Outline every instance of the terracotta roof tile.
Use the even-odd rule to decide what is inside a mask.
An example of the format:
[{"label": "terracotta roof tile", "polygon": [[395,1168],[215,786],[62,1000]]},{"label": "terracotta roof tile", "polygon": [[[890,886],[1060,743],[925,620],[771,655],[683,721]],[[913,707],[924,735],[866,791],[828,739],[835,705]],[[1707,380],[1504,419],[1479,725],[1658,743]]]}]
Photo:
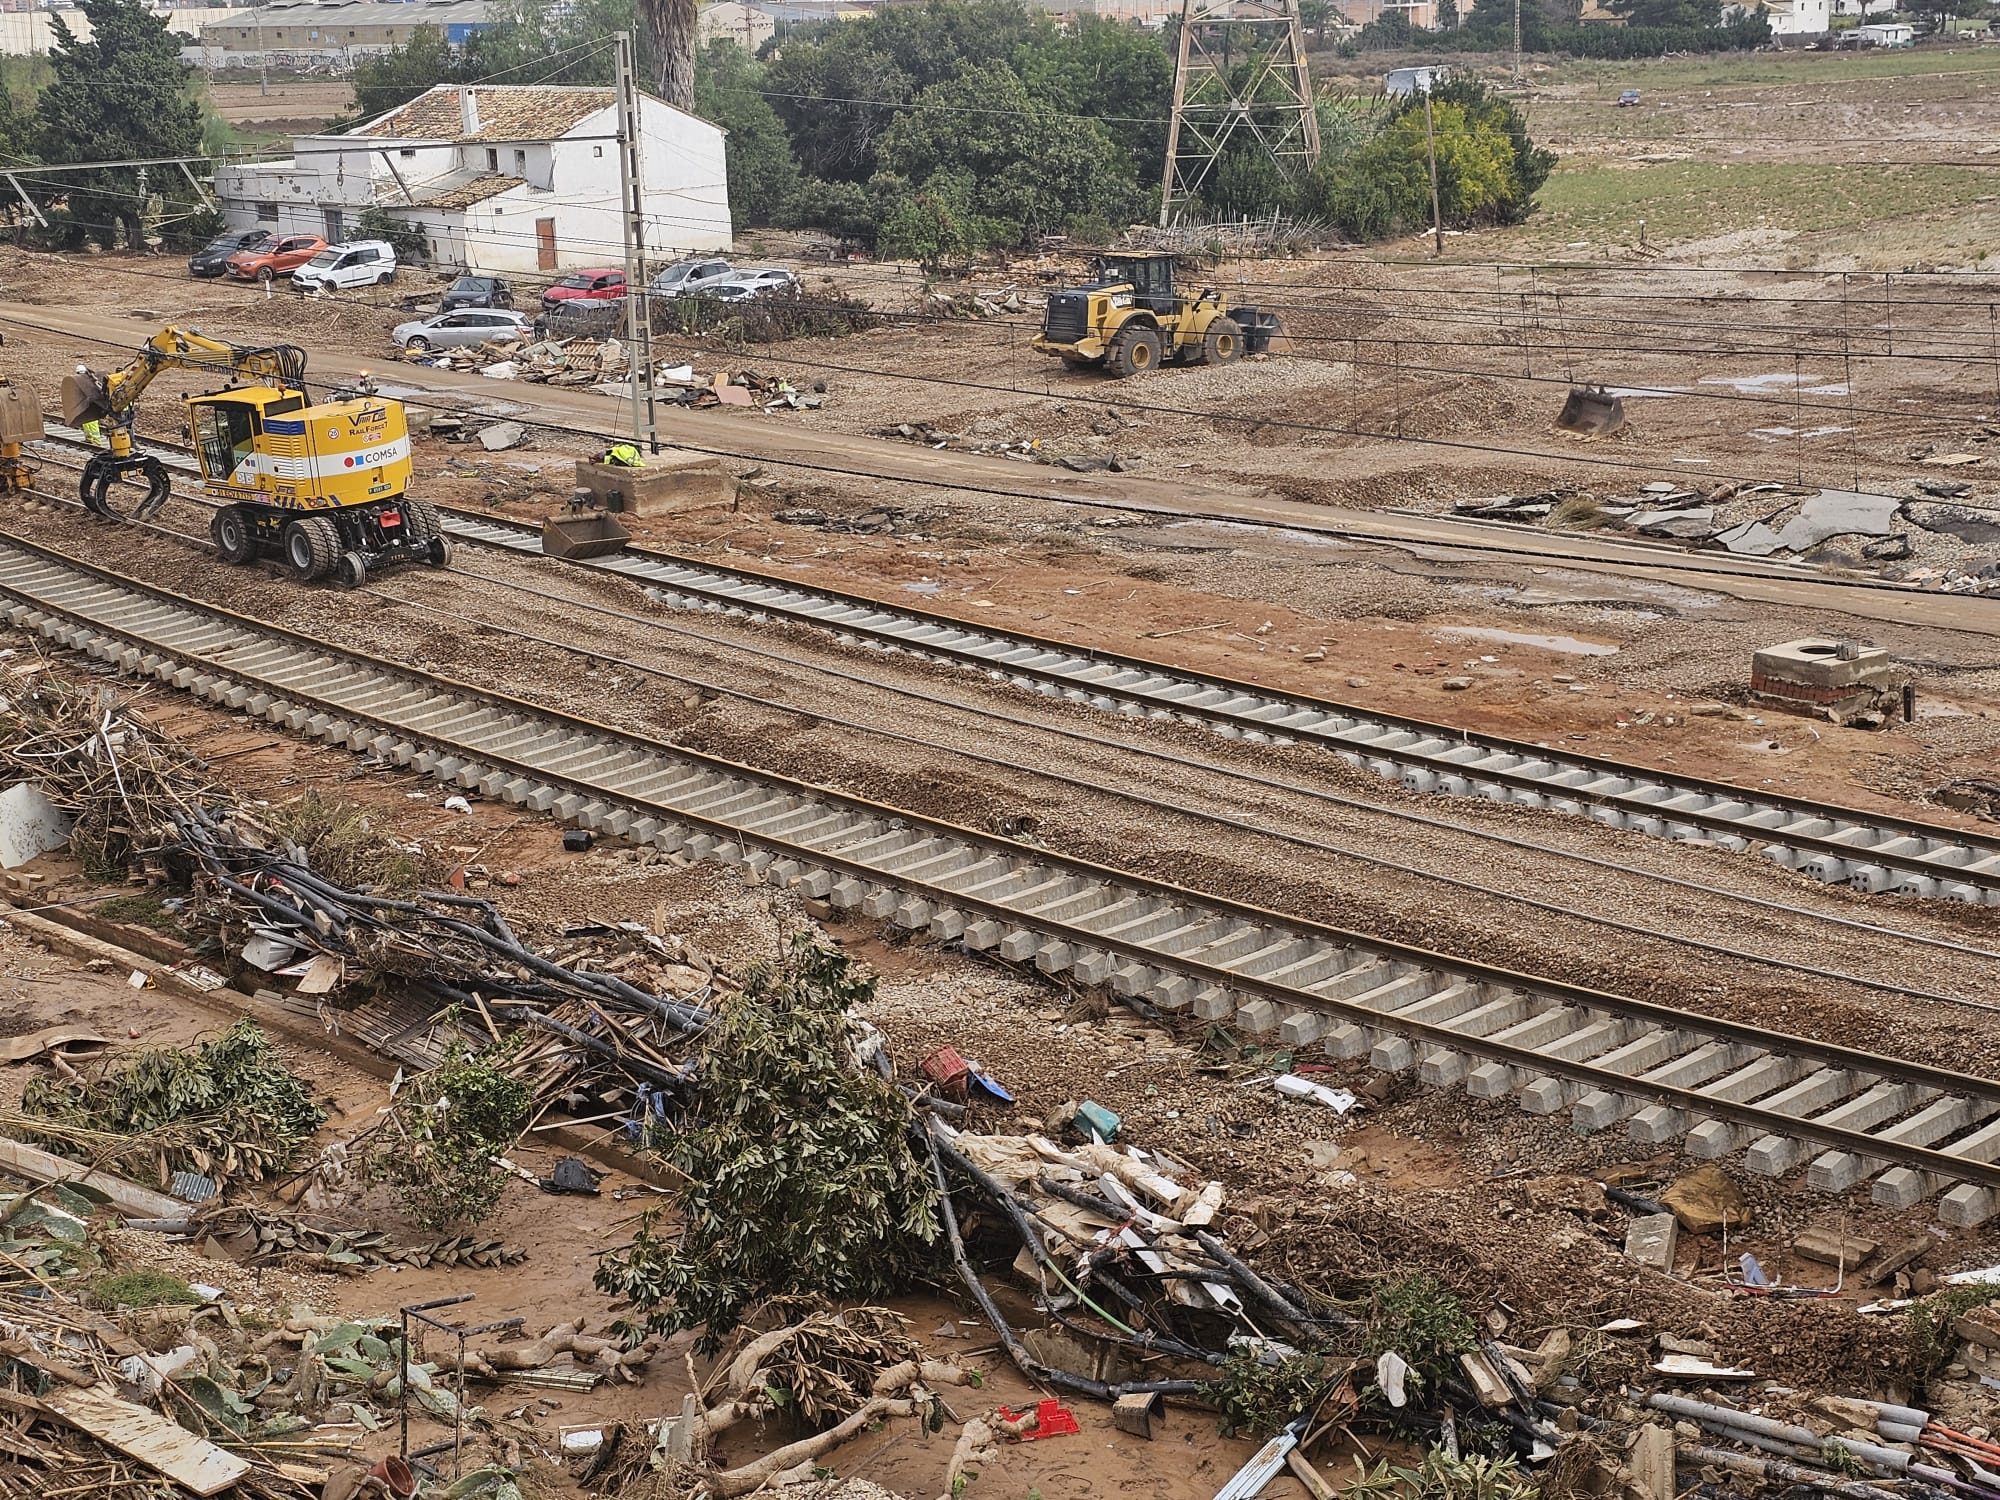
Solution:
[{"label": "terracotta roof tile", "polygon": [[473,86],[479,129],[469,134],[464,131],[459,86],[440,85],[388,114],[356,128],[354,134],[379,138],[458,142],[492,140],[553,140],[566,134],[590,115],[615,104],[615,94],[611,88],[539,86]]}]

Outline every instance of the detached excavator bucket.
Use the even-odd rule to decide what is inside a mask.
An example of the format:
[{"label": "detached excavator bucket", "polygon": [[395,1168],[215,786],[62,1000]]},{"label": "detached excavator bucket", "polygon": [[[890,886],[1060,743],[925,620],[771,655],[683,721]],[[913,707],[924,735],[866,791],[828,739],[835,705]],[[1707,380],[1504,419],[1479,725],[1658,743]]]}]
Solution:
[{"label": "detached excavator bucket", "polygon": [[1244,332],[1243,347],[1246,354],[1270,354],[1288,352],[1293,348],[1293,341],[1285,334],[1281,317],[1275,312],[1253,308],[1231,308],[1230,315]]},{"label": "detached excavator bucket", "polygon": [[1586,437],[1598,437],[1617,432],[1626,424],[1622,398],[1608,393],[1603,386],[1572,387],[1569,390],[1564,404],[1554,423],[1559,430]]}]

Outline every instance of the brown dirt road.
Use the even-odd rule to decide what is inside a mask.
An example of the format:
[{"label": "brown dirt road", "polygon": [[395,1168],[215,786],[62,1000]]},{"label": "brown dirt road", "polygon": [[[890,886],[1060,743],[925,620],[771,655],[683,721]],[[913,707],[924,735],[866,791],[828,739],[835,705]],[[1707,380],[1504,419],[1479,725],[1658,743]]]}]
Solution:
[{"label": "brown dirt road", "polygon": [[[1556,560],[1586,571],[1652,581],[1673,579],[1748,601],[1837,612],[1857,618],[1991,635],[2000,634],[2000,601],[1884,586],[1860,586],[1792,575],[1783,566],[1592,536],[1514,535],[1452,518],[1332,509],[1247,488],[1141,475],[1072,475],[1013,460],[906,445],[863,434],[810,430],[752,416],[662,406],[657,411],[660,436],[678,446],[734,459],[848,477],[1130,513],[1183,515],[1288,528],[1321,536],[1387,543],[1433,558]],[[620,404],[594,392],[500,384],[477,374],[395,365],[383,376],[383,364],[340,349],[313,349],[314,369],[346,378],[371,369],[394,389],[446,402],[493,408],[610,437],[622,434],[626,413]],[[134,349],[146,334],[131,316],[0,301],[0,326],[26,334],[121,349]]]}]

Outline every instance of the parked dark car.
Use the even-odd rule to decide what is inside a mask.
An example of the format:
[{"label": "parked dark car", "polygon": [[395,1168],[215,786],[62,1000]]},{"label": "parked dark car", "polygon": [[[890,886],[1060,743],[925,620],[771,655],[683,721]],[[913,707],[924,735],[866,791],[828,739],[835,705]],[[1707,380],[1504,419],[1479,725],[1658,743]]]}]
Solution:
[{"label": "parked dark car", "polygon": [[497,276],[465,275],[457,278],[445,292],[441,301],[440,312],[447,313],[465,308],[510,309],[514,306],[511,289],[507,281]]},{"label": "parked dark car", "polygon": [[258,248],[274,238],[271,231],[261,228],[256,230],[233,232],[221,236],[191,256],[189,262],[189,273],[198,278],[215,278],[227,274],[229,258],[239,251]]}]

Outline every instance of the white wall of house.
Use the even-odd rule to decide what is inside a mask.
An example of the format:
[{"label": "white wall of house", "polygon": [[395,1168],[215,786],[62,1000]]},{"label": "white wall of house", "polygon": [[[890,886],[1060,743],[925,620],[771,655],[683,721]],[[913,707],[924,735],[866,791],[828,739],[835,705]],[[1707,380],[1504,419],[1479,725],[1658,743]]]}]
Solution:
[{"label": "white wall of house", "polygon": [[[288,161],[217,168],[217,191],[233,228],[263,224],[284,233],[328,233],[331,210],[350,234],[358,213],[372,204],[424,227],[439,262],[517,273],[545,270],[541,249],[552,226],[557,270],[623,263],[622,195],[615,109],[605,108],[582,118],[560,138],[543,141],[415,141],[353,136],[300,136]],[[668,258],[675,252],[726,249],[732,244],[723,130],[647,97],[641,105],[641,151],[649,259]],[[462,208],[409,207],[404,188],[422,204],[428,186],[464,180],[467,173],[523,179]]]},{"label": "white wall of house", "polygon": [[1833,12],[1831,0],[1773,0],[1762,7],[1774,36],[1818,36],[1830,32]]}]

